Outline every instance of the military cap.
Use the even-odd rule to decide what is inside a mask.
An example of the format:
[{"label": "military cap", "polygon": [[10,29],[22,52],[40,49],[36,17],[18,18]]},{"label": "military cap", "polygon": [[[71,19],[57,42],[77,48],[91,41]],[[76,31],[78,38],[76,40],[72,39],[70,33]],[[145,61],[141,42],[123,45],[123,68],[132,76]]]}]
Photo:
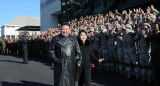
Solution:
[{"label": "military cap", "polygon": [[128,29],[132,29],[132,26],[129,24],[127,24],[124,26]]},{"label": "military cap", "polygon": [[148,28],[152,28],[151,27],[149,23],[143,23],[143,26],[148,26]]}]

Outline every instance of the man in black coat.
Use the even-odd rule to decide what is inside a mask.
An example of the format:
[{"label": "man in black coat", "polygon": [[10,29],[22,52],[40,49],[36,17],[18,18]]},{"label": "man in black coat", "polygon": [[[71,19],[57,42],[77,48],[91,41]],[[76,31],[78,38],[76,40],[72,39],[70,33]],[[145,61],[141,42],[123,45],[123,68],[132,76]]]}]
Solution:
[{"label": "man in black coat", "polygon": [[22,40],[23,46],[23,54],[24,58],[23,56],[23,62],[24,64],[28,64],[28,52],[27,45],[28,39],[26,35],[24,35]]},{"label": "man in black coat", "polygon": [[54,66],[54,86],[75,86],[75,75],[77,65],[78,67],[80,66],[82,57],[81,56],[79,45],[75,37],[71,36],[70,34],[71,30],[69,26],[69,24],[65,23],[62,26],[61,30],[61,34],[56,36],[52,38],[49,48],[49,56],[53,61],[55,65]]},{"label": "man in black coat", "polygon": [[152,42],[151,43],[151,48],[152,46],[151,51],[151,60],[153,69],[153,73],[155,78],[156,84],[156,86],[160,86],[160,52],[159,54],[160,48],[160,32],[158,24],[154,24],[153,30],[149,37],[148,36],[148,41]]}]

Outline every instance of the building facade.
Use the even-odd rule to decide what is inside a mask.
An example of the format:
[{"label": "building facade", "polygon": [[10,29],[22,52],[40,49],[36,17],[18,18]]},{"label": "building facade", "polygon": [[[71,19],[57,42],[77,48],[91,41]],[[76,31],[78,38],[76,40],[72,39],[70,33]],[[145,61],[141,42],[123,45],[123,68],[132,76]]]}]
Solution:
[{"label": "building facade", "polygon": [[18,37],[19,34],[18,33],[16,30],[21,27],[23,26],[15,25],[3,25],[2,27],[1,34],[1,38],[10,38],[10,39]]},{"label": "building facade", "polygon": [[61,10],[61,0],[41,0],[40,3],[40,9],[41,13],[40,11],[41,25],[41,31],[47,30],[49,28],[56,27],[58,24],[58,15],[60,14]]},{"label": "building facade", "polygon": [[[36,17],[26,16],[20,16],[18,17],[17,17],[14,19],[5,24],[1,27],[1,38],[10,38],[10,39],[18,37],[19,35],[22,31],[19,31],[17,30],[20,28],[27,26],[40,26],[40,17]],[[31,32],[26,30],[27,31],[23,31],[23,32],[29,32],[30,35],[34,34],[34,31]],[[40,32],[40,28],[39,31],[36,33],[39,34]]]}]

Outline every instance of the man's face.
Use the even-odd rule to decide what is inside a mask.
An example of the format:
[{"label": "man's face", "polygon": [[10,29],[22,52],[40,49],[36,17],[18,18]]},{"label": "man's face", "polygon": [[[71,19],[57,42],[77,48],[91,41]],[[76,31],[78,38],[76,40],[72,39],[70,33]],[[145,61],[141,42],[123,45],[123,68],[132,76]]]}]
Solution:
[{"label": "man's face", "polygon": [[70,33],[71,30],[70,30],[69,26],[65,25],[63,25],[61,30],[61,34],[65,37],[67,37]]},{"label": "man's face", "polygon": [[87,26],[85,26],[84,29],[85,31],[87,28]]},{"label": "man's face", "polygon": [[94,36],[94,32],[90,32],[90,36]]},{"label": "man's face", "polygon": [[148,28],[148,26],[146,25],[144,25],[143,28]]}]

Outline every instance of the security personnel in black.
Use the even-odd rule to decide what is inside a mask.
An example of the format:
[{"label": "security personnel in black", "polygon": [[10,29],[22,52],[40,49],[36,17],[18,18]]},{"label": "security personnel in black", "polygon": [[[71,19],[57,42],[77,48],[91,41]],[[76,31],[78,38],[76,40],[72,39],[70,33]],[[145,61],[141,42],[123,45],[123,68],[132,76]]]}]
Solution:
[{"label": "security personnel in black", "polygon": [[154,27],[152,32],[148,38],[148,41],[152,42],[151,43],[151,48],[152,46],[151,51],[151,59],[153,71],[154,77],[155,75],[156,86],[160,86],[160,55],[159,50],[160,52],[160,32],[158,24],[154,24]]},{"label": "security personnel in black", "polygon": [[27,45],[28,39],[26,35],[24,35],[22,40],[23,46],[23,62],[24,64],[28,64],[28,52]]},{"label": "security personnel in black", "polygon": [[23,44],[21,38],[18,42],[18,54],[19,56],[23,56],[23,49],[22,51]]}]

